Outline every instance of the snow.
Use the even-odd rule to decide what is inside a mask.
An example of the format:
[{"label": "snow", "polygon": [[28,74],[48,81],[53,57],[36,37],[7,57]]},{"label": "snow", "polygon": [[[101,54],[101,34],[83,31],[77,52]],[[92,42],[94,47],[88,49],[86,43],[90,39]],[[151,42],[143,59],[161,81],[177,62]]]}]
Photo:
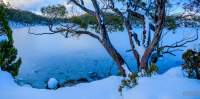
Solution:
[{"label": "snow", "polygon": [[7,36],[5,35],[1,35],[0,37],[0,41],[3,41],[8,40]]},{"label": "snow", "polygon": [[133,73],[129,70],[127,65],[125,64],[121,66],[124,68],[127,78],[128,76],[129,75]]},{"label": "snow", "polygon": [[[132,97],[135,97],[137,99],[199,99],[200,97],[199,89],[200,83],[198,80],[185,78],[180,67],[176,67],[171,69],[164,74],[162,75],[158,75],[150,78],[146,77],[140,78],[138,81],[139,85],[132,89],[124,93],[124,99],[132,99]],[[188,95],[191,93],[189,92],[194,92],[193,95]],[[197,94],[195,96],[195,93],[199,93]]]},{"label": "snow", "polygon": [[58,86],[58,81],[54,78],[50,78],[48,82],[48,88],[51,89],[56,89]]},{"label": "snow", "polygon": [[118,77],[112,76],[108,78],[103,80],[97,81],[90,83],[86,83],[80,84],[76,86],[70,87],[60,88],[56,90],[38,89],[36,89],[28,87],[22,87],[15,84],[13,79],[12,78],[8,73],[0,71],[0,99],[112,99],[113,94],[118,94],[118,86],[120,82],[120,77]]},{"label": "snow", "polygon": [[141,61],[141,59],[145,51],[145,47],[142,45],[140,46],[134,42],[135,44],[135,48],[137,51],[139,55]]},{"label": "snow", "polygon": [[145,47],[147,47],[148,40],[149,36],[148,38],[149,35],[150,29],[149,27],[150,21],[147,15],[144,15],[145,20],[145,24],[146,36],[144,44]]},{"label": "snow", "polygon": [[[138,72],[138,76],[141,77],[142,77],[146,74],[144,69],[142,69],[141,72]],[[154,74],[154,73],[153,72],[153,74]],[[155,74],[156,74],[156,73],[155,72]]]},{"label": "snow", "polygon": [[39,89],[35,89],[28,86],[18,86],[14,81],[14,80],[10,74],[6,72],[0,70],[0,98],[3,99],[134,99],[188,99],[199,99],[200,97],[200,89],[199,91],[200,86],[200,82],[199,80],[191,79],[185,77],[181,68],[180,67],[176,67],[171,69],[165,73],[161,75],[157,75],[150,77],[144,77],[138,78],[138,85],[131,89],[124,90],[121,96],[119,92],[118,93],[118,88],[121,82],[121,77],[116,76],[112,76],[108,78],[102,80],[96,81],[89,83],[83,83],[75,86],[69,87],[60,88],[56,90]]},{"label": "snow", "polygon": [[104,17],[101,15],[100,14],[101,25],[105,24],[104,23]]},{"label": "snow", "polygon": [[125,19],[126,18],[128,17],[128,13],[126,11],[124,14]]}]

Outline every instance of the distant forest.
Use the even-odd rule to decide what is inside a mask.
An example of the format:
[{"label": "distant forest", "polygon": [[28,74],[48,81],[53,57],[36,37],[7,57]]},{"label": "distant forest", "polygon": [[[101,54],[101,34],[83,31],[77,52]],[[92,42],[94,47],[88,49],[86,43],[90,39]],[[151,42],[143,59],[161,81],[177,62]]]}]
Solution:
[{"label": "distant forest", "polygon": [[[6,12],[6,18],[10,21],[17,23],[19,23],[25,25],[33,25],[40,24],[44,25],[48,24],[48,20],[49,20],[48,18],[41,15],[38,15],[34,13],[27,11],[16,9],[11,8],[7,8],[5,12]],[[61,22],[65,20],[66,19],[55,19],[55,22]]]},{"label": "distant forest", "polygon": [[[7,8],[6,11],[5,10],[7,16],[6,17],[8,20],[13,22],[22,24],[23,25],[36,25],[38,24],[43,25],[47,25],[48,23],[49,18],[46,17],[41,15],[37,15],[37,14],[27,11],[25,11],[17,9],[11,8]],[[178,15],[174,15],[172,16],[167,16],[166,20],[167,20],[165,24],[168,28],[172,29],[175,27],[180,26],[189,27],[193,27],[199,25],[200,20],[200,16],[195,16],[191,18],[186,17],[182,17]],[[69,21],[69,20],[74,22],[77,23],[77,22],[84,27],[85,24],[89,24],[93,25],[96,24],[96,21],[94,17],[90,15],[86,14],[82,14],[84,15],[69,17],[71,18],[60,18],[54,19],[54,23],[57,23]],[[108,13],[106,16],[108,21],[108,25],[116,25],[121,26],[117,28],[122,28],[122,21],[118,16],[111,14]],[[139,26],[141,25],[141,22],[134,18],[132,22]],[[110,20],[113,20],[112,23],[110,23]],[[181,24],[184,23],[186,24]]]}]

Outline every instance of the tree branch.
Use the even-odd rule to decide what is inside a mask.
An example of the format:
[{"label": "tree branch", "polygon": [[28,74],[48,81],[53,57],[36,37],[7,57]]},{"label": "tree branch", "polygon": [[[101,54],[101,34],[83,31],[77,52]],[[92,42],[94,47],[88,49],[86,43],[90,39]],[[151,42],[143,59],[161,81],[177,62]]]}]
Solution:
[{"label": "tree branch", "polygon": [[181,47],[185,47],[185,45],[194,41],[198,40],[199,36],[198,35],[198,28],[196,31],[196,36],[194,37],[184,38],[181,40],[174,43],[170,45],[163,46],[160,48],[164,48],[162,49],[167,48],[174,48]]},{"label": "tree branch", "polygon": [[75,0],[70,0],[70,2],[74,2],[73,3],[84,11],[90,14],[91,15],[95,16],[96,15],[95,12],[85,7],[84,4],[83,0],[81,0],[81,4],[79,3]]},{"label": "tree branch", "polygon": [[64,28],[62,27],[54,29],[53,28],[53,24],[49,24],[49,27],[48,25],[50,32],[48,33],[34,33],[30,31],[30,26],[28,32],[29,34],[38,35],[44,35],[55,34],[59,34],[66,33],[65,37],[68,37],[69,32],[70,33],[75,33],[73,34],[72,35],[72,36],[76,35],[80,35],[85,34],[90,36],[98,40],[100,40],[100,37],[94,33],[93,33],[89,31],[79,30],[73,29],[74,26],[71,27],[69,26],[70,27],[64,26]]}]

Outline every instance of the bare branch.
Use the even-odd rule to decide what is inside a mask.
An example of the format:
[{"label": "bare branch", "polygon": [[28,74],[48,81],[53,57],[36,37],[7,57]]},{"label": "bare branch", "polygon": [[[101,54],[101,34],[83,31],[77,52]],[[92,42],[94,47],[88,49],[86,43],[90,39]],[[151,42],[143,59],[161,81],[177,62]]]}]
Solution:
[{"label": "bare branch", "polygon": [[[95,12],[85,7],[84,4],[81,4],[76,1],[77,0],[70,0],[70,2],[74,2],[73,3],[84,11],[88,13],[89,14],[90,14],[94,16],[96,15]],[[81,0],[81,3],[84,3],[83,0]]]},{"label": "bare branch", "polygon": [[169,54],[175,56],[177,56],[173,53],[179,51],[184,51],[181,49],[172,49],[174,50],[167,49],[166,51],[162,51],[161,55],[162,53],[162,55],[165,54]]},{"label": "bare branch", "polygon": [[113,0],[108,0],[109,4],[108,2],[109,5],[108,5],[111,10],[117,14],[123,19],[124,19],[123,13],[117,8],[116,8]]},{"label": "bare branch", "polygon": [[198,40],[198,28],[196,31],[196,36],[185,38],[184,38],[181,40],[174,43],[170,45],[168,45],[162,46],[162,45],[158,48],[161,50],[161,54],[169,54],[175,56],[174,52],[180,51],[184,51],[180,48],[186,47],[186,44],[193,42],[197,40]]},{"label": "bare branch", "polygon": [[170,45],[162,46],[162,48],[174,48],[181,47],[185,47],[186,44],[193,42],[197,40],[198,40],[199,36],[198,35],[198,30],[197,28],[196,35],[197,36],[192,37],[184,38],[181,40],[174,43]]},{"label": "bare branch", "polygon": [[57,33],[50,32],[42,33],[37,33],[31,32],[31,27],[29,27],[28,32],[29,34],[36,35],[44,35],[55,34],[59,34]]},{"label": "bare branch", "polygon": [[71,33],[73,35],[80,35],[85,34],[97,39],[100,40],[99,36],[94,33],[87,31],[74,29],[76,28],[73,28],[77,26],[74,24],[73,23],[70,27],[70,25],[66,25],[60,24],[60,25],[59,29],[58,27],[54,28],[52,22],[50,22],[48,26],[48,27],[50,31],[49,33],[34,33],[30,31],[30,26],[28,32],[29,34],[38,35],[42,35],[57,34],[61,34],[65,33],[66,34],[65,37],[68,37],[68,34]]}]

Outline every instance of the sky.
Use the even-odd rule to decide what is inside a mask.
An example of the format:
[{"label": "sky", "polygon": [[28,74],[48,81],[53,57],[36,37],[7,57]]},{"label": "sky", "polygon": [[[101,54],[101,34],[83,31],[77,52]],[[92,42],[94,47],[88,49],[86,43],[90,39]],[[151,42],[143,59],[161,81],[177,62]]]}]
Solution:
[{"label": "sky", "polygon": [[[73,9],[73,12],[80,12],[80,9],[76,8],[71,4],[66,3],[69,1],[67,0],[2,0],[6,3],[8,3],[14,8],[15,8],[23,10],[27,10],[33,12],[37,14],[41,14],[40,10],[41,8],[42,7],[50,5],[61,4],[66,6],[67,10],[67,11],[72,12],[71,10]],[[84,0],[86,5],[88,4],[89,5],[89,1],[91,0]],[[93,6],[89,6],[87,6],[90,8]]]},{"label": "sky", "polygon": [[66,1],[68,0],[2,0],[5,2],[9,2],[10,5],[15,8],[19,9],[26,10],[37,13],[40,13],[40,8],[44,6],[56,4],[65,4],[66,6]]},{"label": "sky", "polygon": [[[27,10],[35,13],[40,14],[40,8],[44,6],[56,4],[61,4],[65,5],[68,11],[71,11],[72,9],[72,5],[67,4],[67,1],[69,0],[2,0],[5,2],[9,2],[9,4],[13,7],[18,9]],[[181,11],[181,7],[179,6],[178,8],[176,5],[175,10],[176,8],[175,12],[172,13],[176,13],[178,11],[180,12]],[[184,2],[189,0],[169,0],[172,1],[174,3],[180,1],[183,3]],[[89,6],[86,7],[92,8],[91,7],[89,3],[90,0],[85,0],[86,2],[86,4],[87,2]],[[75,9],[74,13],[75,12],[80,12],[80,10],[79,9]]]}]

